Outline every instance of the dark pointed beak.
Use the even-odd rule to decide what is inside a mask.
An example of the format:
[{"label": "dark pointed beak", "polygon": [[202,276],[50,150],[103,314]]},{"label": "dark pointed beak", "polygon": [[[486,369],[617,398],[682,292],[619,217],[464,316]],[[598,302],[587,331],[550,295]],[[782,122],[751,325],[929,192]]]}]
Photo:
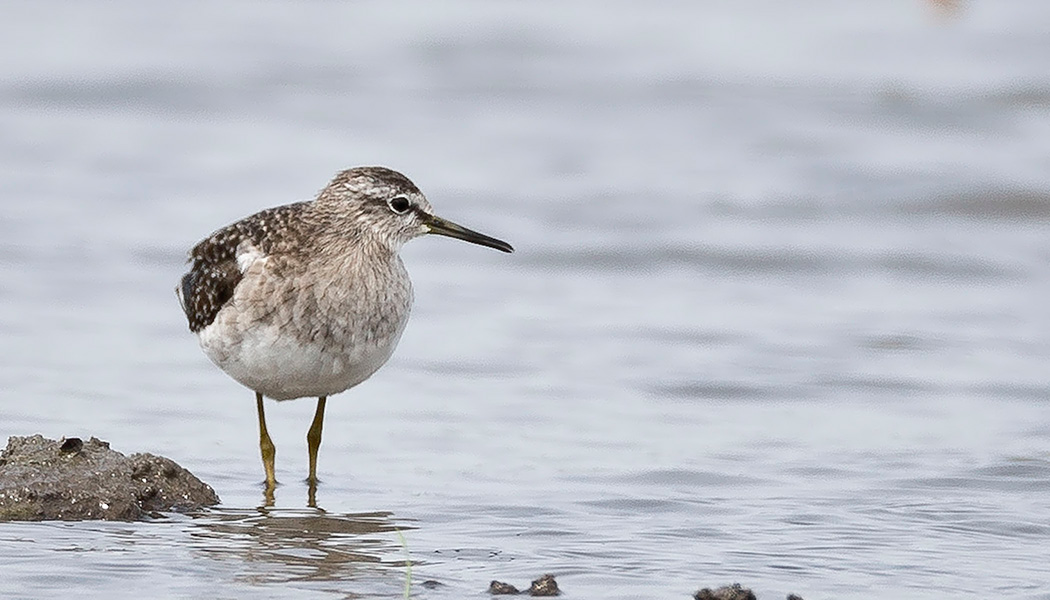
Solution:
[{"label": "dark pointed beak", "polygon": [[485,246],[509,253],[513,251],[513,247],[506,242],[480,233],[433,215],[426,215],[423,220],[430,233],[446,236]]}]

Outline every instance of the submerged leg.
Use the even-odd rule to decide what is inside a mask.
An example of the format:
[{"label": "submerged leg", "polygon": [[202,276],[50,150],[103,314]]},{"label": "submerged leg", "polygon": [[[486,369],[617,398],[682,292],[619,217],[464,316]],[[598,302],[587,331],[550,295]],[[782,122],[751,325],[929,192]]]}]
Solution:
[{"label": "submerged leg", "polygon": [[326,397],[320,397],[318,400],[316,411],[311,425],[307,435],[309,458],[309,471],[308,482],[312,485],[316,485],[317,479],[316,474],[316,470],[318,450],[321,442],[324,412],[326,403]]},{"label": "submerged leg", "polygon": [[272,496],[273,490],[276,484],[275,475],[275,447],[268,433],[265,421],[263,398],[261,393],[256,392],[256,398],[260,437],[260,447],[264,469],[266,476],[266,484],[268,496]]}]

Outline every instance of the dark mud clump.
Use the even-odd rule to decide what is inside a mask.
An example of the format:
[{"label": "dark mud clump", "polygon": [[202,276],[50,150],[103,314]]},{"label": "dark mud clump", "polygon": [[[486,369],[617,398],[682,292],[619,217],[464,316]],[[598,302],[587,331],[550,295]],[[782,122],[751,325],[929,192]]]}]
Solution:
[{"label": "dark mud clump", "polygon": [[540,578],[532,582],[528,592],[532,596],[556,596],[560,594],[560,591],[553,575],[549,574],[545,574]]},{"label": "dark mud clump", "polygon": [[[739,583],[721,587],[715,589],[705,588],[695,592],[693,596],[694,600],[757,600],[755,595],[750,589],[742,587]],[[803,600],[802,598],[794,594],[789,594],[786,600]]]},{"label": "dark mud clump", "polygon": [[[532,582],[526,593],[531,596],[537,597],[552,596],[560,595],[560,591],[553,575],[549,574],[545,574]],[[514,595],[522,593],[514,585],[494,580],[490,584],[488,591],[493,595]]]},{"label": "dark mud clump", "polygon": [[67,438],[57,441],[36,435],[27,437],[10,437],[6,448],[0,454],[0,521],[27,520],[140,520],[164,511],[190,511],[220,503],[212,488],[170,459],[140,452],[127,456],[110,449],[109,444],[94,438],[84,441],[79,438]]},{"label": "dark mud clump", "polygon": [[739,584],[732,584],[734,585],[720,587],[713,590],[709,588],[704,588],[698,591],[694,595],[694,600],[758,600],[750,589],[744,588]]},{"label": "dark mud clump", "polygon": [[[560,595],[560,591],[553,575],[546,574],[531,583],[530,588],[524,592],[510,584],[495,580],[491,581],[488,592],[493,595],[508,595],[527,594],[535,597]],[[743,587],[738,583],[713,589],[704,587],[693,594],[694,600],[758,600],[752,590]],[[786,600],[803,600],[802,598],[794,594],[789,594]]]},{"label": "dark mud clump", "polygon": [[492,580],[490,584],[488,592],[493,595],[515,595],[521,592],[513,585],[495,580]]}]

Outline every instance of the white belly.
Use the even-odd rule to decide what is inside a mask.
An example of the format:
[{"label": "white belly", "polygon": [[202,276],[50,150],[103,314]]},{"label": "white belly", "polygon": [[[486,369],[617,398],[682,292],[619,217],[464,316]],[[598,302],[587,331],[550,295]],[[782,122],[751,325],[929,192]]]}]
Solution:
[{"label": "white belly", "polygon": [[[247,246],[238,250],[238,263],[244,275],[229,303],[218,312],[212,323],[198,332],[201,348],[216,365],[244,386],[276,400],[328,396],[345,391],[368,378],[389,359],[406,325],[412,299],[411,285],[402,263],[396,256],[382,268],[355,271],[354,257],[316,257],[314,264],[271,263],[274,258],[264,256]],[[286,275],[291,268],[302,269],[297,278]]]},{"label": "white belly", "polygon": [[255,326],[231,336],[229,331],[223,331],[223,320],[218,320],[199,332],[200,344],[206,355],[227,374],[246,387],[276,400],[328,396],[342,392],[364,381],[383,365],[391,355],[400,337],[400,330],[395,336],[365,344],[353,345],[350,349],[336,348],[319,343],[301,342],[293,336],[281,335],[275,326],[268,324]]}]

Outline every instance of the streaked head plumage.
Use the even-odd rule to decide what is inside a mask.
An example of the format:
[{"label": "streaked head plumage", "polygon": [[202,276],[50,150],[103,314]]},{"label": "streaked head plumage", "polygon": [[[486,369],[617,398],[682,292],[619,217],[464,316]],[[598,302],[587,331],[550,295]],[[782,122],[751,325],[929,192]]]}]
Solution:
[{"label": "streaked head plumage", "polygon": [[384,167],[370,166],[352,168],[338,173],[321,192],[315,202],[318,212],[328,218],[345,221],[344,226],[354,228],[395,251],[410,239],[426,234],[429,230],[425,224],[426,217],[434,212],[423,193],[403,174]]},{"label": "streaked head plumage", "polygon": [[437,217],[427,199],[414,183],[401,173],[385,167],[370,166],[352,168],[339,173],[319,195],[315,203],[323,217],[344,221],[343,225],[367,236],[395,252],[407,241],[429,233],[447,236],[509,252],[513,250],[509,244]]}]

